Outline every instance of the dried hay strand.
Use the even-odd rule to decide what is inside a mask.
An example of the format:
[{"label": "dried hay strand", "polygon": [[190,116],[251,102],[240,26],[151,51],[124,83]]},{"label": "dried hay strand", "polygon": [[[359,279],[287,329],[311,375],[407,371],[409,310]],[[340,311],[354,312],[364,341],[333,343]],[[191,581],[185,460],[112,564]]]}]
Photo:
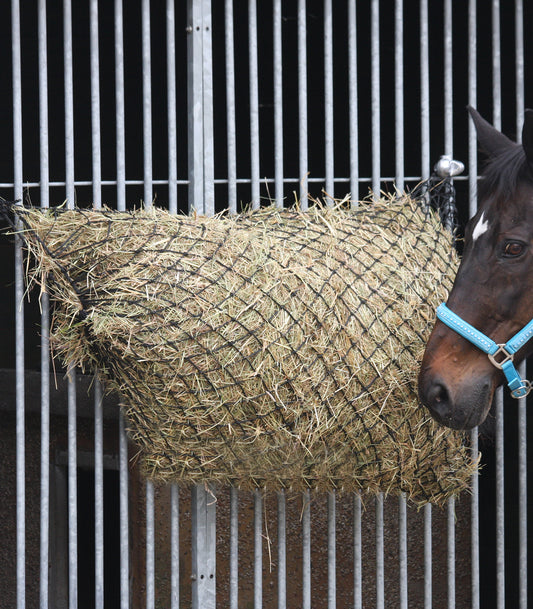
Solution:
[{"label": "dried hay strand", "polygon": [[22,236],[35,261],[30,280],[50,292],[56,303],[52,331],[52,347],[65,363],[100,375],[109,389],[119,392],[128,421],[130,436],[142,451],[147,476],[188,485],[205,482],[280,488],[404,493],[413,503],[442,502],[466,488],[476,467],[461,434],[437,426],[417,402],[416,375],[436,306],[446,298],[457,263],[449,235],[433,212],[423,211],[417,202],[406,197],[361,204],[356,211],[315,207],[307,212],[269,208],[234,217],[178,217],[159,210],[128,212],[56,209],[45,211],[13,207],[23,226]]}]

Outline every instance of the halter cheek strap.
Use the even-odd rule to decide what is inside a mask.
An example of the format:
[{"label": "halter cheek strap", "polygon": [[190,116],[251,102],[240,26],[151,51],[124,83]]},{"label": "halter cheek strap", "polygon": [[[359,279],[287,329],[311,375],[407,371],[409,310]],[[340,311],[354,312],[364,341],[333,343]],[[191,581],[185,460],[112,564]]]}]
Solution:
[{"label": "halter cheek strap", "polygon": [[532,388],[530,381],[521,378],[513,363],[514,354],[533,337],[533,319],[505,344],[498,344],[451,311],[444,303],[437,308],[437,316],[441,321],[460,335],[468,340],[487,355],[492,364],[504,373],[513,398],[526,397]]}]

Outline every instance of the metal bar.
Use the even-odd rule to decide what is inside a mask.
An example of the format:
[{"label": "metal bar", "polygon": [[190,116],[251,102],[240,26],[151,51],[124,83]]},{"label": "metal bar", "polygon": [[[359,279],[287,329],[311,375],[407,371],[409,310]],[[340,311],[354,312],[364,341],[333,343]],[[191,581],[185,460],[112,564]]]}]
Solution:
[{"label": "metal bar", "polygon": [[238,578],[239,574],[238,565],[238,560],[239,556],[238,545],[239,538],[238,531],[238,491],[233,485],[230,489],[230,609],[238,609]]},{"label": "metal bar", "polygon": [[452,0],[445,0],[444,7],[444,105],[444,150],[445,154],[453,156],[453,32],[452,9]]},{"label": "metal bar", "polygon": [[[479,473],[473,472],[471,482],[471,545],[471,587],[472,609],[480,609],[480,574],[479,549]],[[473,461],[479,457],[478,443],[478,427],[471,430],[470,439],[471,452]]]},{"label": "metal bar", "polygon": [[381,155],[380,102],[380,41],[379,18],[379,0],[372,0],[371,7],[371,93],[372,114],[371,121],[372,126],[371,130],[372,134],[372,188],[374,197],[378,199],[380,195],[381,173],[381,168],[380,159]]},{"label": "metal bar", "polygon": [[299,143],[299,155],[300,205],[303,210],[308,209],[308,146],[307,131],[308,127],[307,108],[307,59],[306,42],[307,38],[306,15],[306,0],[298,0],[298,15],[297,19],[298,29],[298,97],[299,119],[298,123]]},{"label": "metal bar", "polygon": [[95,571],[95,607],[98,609],[103,609],[104,605],[104,486],[103,463],[103,395],[101,383],[95,378],[94,385],[95,396],[94,411],[94,428],[95,438],[94,453],[95,495]]},{"label": "metal bar", "polygon": [[274,0],[273,5],[273,75],[274,97],[274,157],[275,191],[275,203],[279,208],[283,207],[284,198],[283,177],[284,172],[283,155],[283,81],[282,76],[283,72],[282,49],[282,19],[281,0]]},{"label": "metal bar", "polygon": [[[41,341],[41,453],[40,498],[40,609],[48,609],[49,567],[49,549],[50,541],[49,536],[50,514],[50,389],[49,385],[50,373],[49,346],[50,324],[50,307],[48,294],[44,292],[41,297],[41,325],[40,329]],[[38,7],[38,44],[39,66],[39,144],[41,205],[43,209],[49,207],[49,157],[48,124],[47,32],[46,13],[46,0],[39,0]]]},{"label": "metal bar", "polygon": [[[23,301],[24,291],[22,241],[16,236],[15,243],[15,332],[16,339],[15,354],[16,382],[16,545],[17,609],[24,609],[26,605],[26,575],[25,562],[26,556],[25,533],[25,509],[26,505],[25,488],[25,395],[24,380],[25,376],[24,351],[24,316]],[[19,202],[22,198],[22,182],[23,168],[22,145],[22,99],[20,9],[18,0],[12,0],[11,7],[12,55],[13,124],[14,184],[14,198]]]},{"label": "metal bar", "polygon": [[493,125],[496,129],[501,130],[501,107],[502,103],[501,94],[501,51],[500,28],[500,4],[499,0],[492,0],[492,69],[493,91]]},{"label": "metal bar", "polygon": [[407,510],[405,494],[402,493],[399,498],[399,558],[400,592],[400,609],[408,609],[408,573],[407,536]]},{"label": "metal bar", "polygon": [[403,28],[403,0],[395,0],[395,51],[394,55],[395,59],[395,163],[396,187],[400,192],[404,190],[405,186],[405,162],[404,139],[404,85]]},{"label": "metal bar", "polygon": [[424,507],[424,609],[431,609],[432,605],[432,508],[431,504],[426,504]]},{"label": "metal bar", "polygon": [[278,538],[278,609],[286,609],[287,605],[287,572],[286,549],[286,504],[285,493],[282,489],[277,495]]},{"label": "metal bar", "polygon": [[115,110],[116,122],[116,165],[117,173],[116,177],[117,193],[117,210],[126,210],[126,201],[125,188],[126,182],[125,159],[125,118],[124,95],[124,66],[123,33],[123,19],[122,0],[115,0],[114,9],[114,27],[115,49],[115,102],[116,106]]},{"label": "metal bar", "polygon": [[302,499],[303,503],[302,510],[302,609],[311,609],[311,525],[310,502],[310,492],[307,490],[303,492]]},{"label": "metal bar", "polygon": [[154,498],[154,486],[152,481],[147,480],[145,484],[146,500],[146,574],[146,580],[145,584],[146,588],[146,609],[155,609],[155,521]]},{"label": "metal bar", "polygon": [[359,198],[359,165],[358,142],[358,95],[357,76],[358,72],[357,63],[357,33],[356,10],[356,4],[355,0],[348,0],[348,84],[349,106],[349,143],[350,165],[350,188],[352,205],[355,205]]},{"label": "metal bar", "polygon": [[353,498],[353,526],[354,548],[354,609],[362,609],[362,555],[361,512],[361,499],[358,493],[354,493]]},{"label": "metal bar", "polygon": [[64,56],[64,89],[65,117],[65,182],[67,205],[69,208],[73,208],[75,204],[74,169],[74,118],[73,95],[73,60],[72,37],[72,17],[71,0],[64,0],[63,9],[63,34]]},{"label": "metal bar", "polygon": [[328,506],[328,609],[336,609],[336,496],[335,491],[330,491],[328,494],[328,498],[327,502]]},{"label": "metal bar", "polygon": [[255,489],[254,492],[254,609],[261,609],[263,601],[262,578],[262,497],[260,489]]},{"label": "metal bar", "polygon": [[505,511],[504,504],[505,500],[504,487],[504,423],[503,400],[503,392],[501,388],[496,391],[495,406],[495,444],[496,466],[496,538],[496,605],[498,609],[504,609],[505,605]]},{"label": "metal bar", "polygon": [[203,94],[202,99],[203,117],[202,121],[204,144],[203,172],[204,182],[204,214],[213,215],[215,211],[214,192],[214,142],[213,119],[213,78],[212,55],[212,45],[211,0],[202,0],[202,88]]},{"label": "metal bar", "polygon": [[150,209],[152,205],[153,194],[152,185],[152,113],[151,68],[151,51],[150,46],[151,42],[150,21],[150,0],[142,0],[142,31],[141,35],[142,57],[142,80],[143,102],[143,169],[144,191],[144,205],[146,209]]},{"label": "metal bar", "polygon": [[[519,546],[518,550],[519,572],[519,609],[527,609],[528,601],[528,563],[527,556],[528,534],[527,475],[527,398],[520,398],[518,402],[518,490]],[[524,120],[524,103],[525,99],[524,86],[524,29],[523,24],[524,16],[522,0],[515,0],[515,62],[516,102],[516,133],[521,135],[521,130]],[[518,367],[522,378],[526,378],[526,363],[524,362]]]},{"label": "metal bar", "polygon": [[76,421],[76,392],[75,369],[71,364],[67,370],[68,384],[68,420],[67,424],[68,464],[68,520],[69,592],[69,609],[77,609],[78,605],[78,558],[77,535],[78,524],[77,519],[77,449],[76,434],[77,430]]},{"label": "metal bar", "polygon": [[324,101],[325,123],[325,189],[328,205],[333,205],[335,193],[334,192],[334,117],[333,94],[334,89],[333,78],[333,25],[332,4],[332,0],[324,0]]},{"label": "metal bar", "polygon": [[376,609],[385,609],[385,597],[384,593],[385,589],[384,549],[384,514],[383,510],[384,504],[383,494],[379,493],[376,497],[375,504],[375,521],[376,551]]},{"label": "metal bar", "polygon": [[455,577],[455,558],[456,554],[455,549],[455,498],[451,497],[448,501],[447,506],[447,544],[448,542],[447,551],[448,575],[447,585],[448,595],[448,609],[455,609],[456,602]]},{"label": "metal bar", "polygon": [[[95,553],[94,557],[95,573],[95,608],[103,609],[104,603],[104,499],[103,450],[103,394],[101,384],[97,378],[94,382],[94,453],[95,465],[94,469],[95,511]],[[93,206],[97,209],[102,208],[101,191],[101,159],[99,63],[98,0],[90,0],[90,63],[91,85],[91,120],[93,199]]]},{"label": "metal bar", "polygon": [[420,76],[421,98],[421,169],[422,179],[428,179],[431,173],[430,160],[430,124],[429,101],[429,36],[428,7],[427,0],[420,0]]},{"label": "metal bar", "polygon": [[180,567],[179,552],[179,489],[177,484],[171,484],[170,491],[170,508],[171,538],[171,588],[170,592],[171,596],[171,609],[179,609],[180,604],[179,571]]},{"label": "metal bar", "polygon": [[250,102],[250,135],[251,157],[251,201],[253,209],[257,209],[260,204],[260,182],[259,133],[259,105],[258,82],[258,60],[257,37],[257,13],[256,0],[248,0],[248,23],[249,45],[249,80]]},{"label": "metal bar", "polygon": [[167,0],[166,9],[167,77],[167,109],[168,131],[168,201],[170,213],[177,213],[177,145],[176,100],[176,64],[175,33],[175,17],[174,0]]},{"label": "metal bar", "polygon": [[192,609],[215,609],[216,603],[216,499],[208,487],[197,485],[192,490],[191,512],[192,542]]},{"label": "metal bar", "polygon": [[[527,535],[528,531],[527,492],[527,416],[526,412],[527,402],[527,398],[521,398],[518,403],[518,485],[519,533],[519,546],[518,550],[519,570],[519,609],[527,609],[528,599],[528,575],[527,546],[528,542]],[[526,365],[524,361],[520,366],[519,370],[522,378],[526,378]]]},{"label": "metal bar", "polygon": [[119,416],[119,505],[120,517],[119,521],[120,535],[120,609],[129,609],[129,509],[128,498],[129,494],[128,490],[129,486],[128,475],[128,459],[127,436],[123,413],[121,409]]},{"label": "metal bar", "polygon": [[237,198],[236,139],[235,95],[234,39],[233,14],[233,0],[225,0],[225,49],[226,71],[226,114],[227,128],[228,182],[228,208],[231,213],[237,213]]}]

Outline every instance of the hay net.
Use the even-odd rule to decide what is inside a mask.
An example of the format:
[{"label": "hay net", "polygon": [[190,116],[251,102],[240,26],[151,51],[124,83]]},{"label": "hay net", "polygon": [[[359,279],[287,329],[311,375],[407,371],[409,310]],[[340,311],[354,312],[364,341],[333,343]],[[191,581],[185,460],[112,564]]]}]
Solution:
[{"label": "hay net", "polygon": [[132,440],[140,446],[147,476],[189,485],[206,481],[237,484],[244,487],[336,489],[404,493],[415,503],[442,502],[467,487],[475,465],[461,435],[437,426],[418,403],[416,385],[418,367],[437,306],[447,295],[457,264],[451,233],[443,229],[438,215],[407,196],[360,204],[356,210],[316,207],[306,212],[268,208],[233,217],[178,217],[159,210],[129,212],[55,209],[43,210],[13,206],[20,233],[35,262],[28,281],[39,283],[55,300],[51,346],[64,362],[97,374],[120,396]]}]

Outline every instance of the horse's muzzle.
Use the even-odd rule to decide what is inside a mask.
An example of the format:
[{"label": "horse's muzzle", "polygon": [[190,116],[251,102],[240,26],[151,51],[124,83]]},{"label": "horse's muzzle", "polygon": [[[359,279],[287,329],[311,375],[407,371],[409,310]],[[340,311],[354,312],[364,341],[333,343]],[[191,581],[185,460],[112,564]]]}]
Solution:
[{"label": "horse's muzzle", "polygon": [[442,377],[436,376],[422,371],[419,378],[419,396],[421,401],[428,409],[433,418],[439,423],[447,427],[458,430],[465,430],[473,428],[481,424],[485,419],[490,409],[494,389],[491,377],[479,378],[474,382],[463,384],[454,383],[453,391]]}]

